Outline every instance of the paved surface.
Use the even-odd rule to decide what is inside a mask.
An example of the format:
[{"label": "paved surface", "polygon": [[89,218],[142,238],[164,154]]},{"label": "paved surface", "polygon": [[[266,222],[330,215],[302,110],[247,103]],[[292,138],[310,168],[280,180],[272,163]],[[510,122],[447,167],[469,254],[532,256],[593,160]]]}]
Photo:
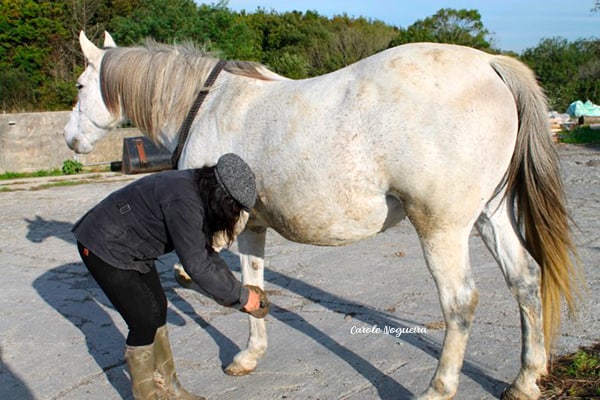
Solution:
[{"label": "paved surface", "polygon": [[[174,256],[165,256],[158,265],[169,300],[168,321],[180,380],[192,391],[212,399],[404,399],[425,389],[433,372],[443,335],[439,325],[441,315],[433,282],[426,269],[414,229],[406,221],[385,233],[354,245],[338,248],[315,247],[290,243],[270,231],[267,241],[266,286],[274,305],[268,320],[269,350],[254,374],[244,377],[230,377],[221,372],[247,339],[247,322],[244,314],[221,308],[198,293],[178,287],[171,273]],[[42,187],[50,179],[4,182],[0,186],[0,399],[130,399],[130,388],[123,357],[126,327],[80,264],[70,229],[73,222],[103,196],[125,184],[131,178],[106,173],[89,185]],[[456,399],[495,399],[516,374],[519,364],[520,333],[518,311],[499,271],[475,233],[472,237],[472,262],[481,297]],[[590,288],[578,323],[565,319],[557,351],[566,352],[600,340],[600,147],[559,146],[573,219],[578,226],[576,237]],[[355,332],[373,326],[383,329],[427,328],[427,332],[400,335]],[[236,274],[240,274],[234,246],[225,256]]]}]

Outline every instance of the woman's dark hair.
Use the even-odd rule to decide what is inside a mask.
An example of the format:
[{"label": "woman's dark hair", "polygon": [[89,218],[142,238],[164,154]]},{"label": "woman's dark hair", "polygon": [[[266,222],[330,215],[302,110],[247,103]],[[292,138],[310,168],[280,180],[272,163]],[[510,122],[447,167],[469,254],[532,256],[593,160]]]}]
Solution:
[{"label": "woman's dark hair", "polygon": [[215,251],[212,247],[214,234],[220,231],[224,231],[229,245],[234,241],[234,228],[240,216],[242,208],[235,200],[228,195],[218,182],[214,172],[215,166],[199,168],[196,172],[196,180],[198,188],[204,207],[204,216],[206,221],[203,227],[203,232],[208,239],[207,250],[211,253]]}]

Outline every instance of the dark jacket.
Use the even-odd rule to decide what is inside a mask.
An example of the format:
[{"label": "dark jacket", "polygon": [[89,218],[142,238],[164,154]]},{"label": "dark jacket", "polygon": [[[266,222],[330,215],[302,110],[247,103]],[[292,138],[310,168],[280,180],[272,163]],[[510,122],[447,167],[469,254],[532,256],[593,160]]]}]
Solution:
[{"label": "dark jacket", "polygon": [[85,214],[73,227],[73,231],[78,241],[104,261],[118,268],[136,270],[144,274],[154,267],[154,260],[159,256],[175,250],[185,270],[199,287],[220,304],[228,306],[238,306],[247,302],[248,291],[234,276],[224,261],[216,253],[207,251],[207,240],[202,228],[205,221],[203,205],[195,178],[195,170],[174,170],[154,174],[141,178],[111,194]]}]

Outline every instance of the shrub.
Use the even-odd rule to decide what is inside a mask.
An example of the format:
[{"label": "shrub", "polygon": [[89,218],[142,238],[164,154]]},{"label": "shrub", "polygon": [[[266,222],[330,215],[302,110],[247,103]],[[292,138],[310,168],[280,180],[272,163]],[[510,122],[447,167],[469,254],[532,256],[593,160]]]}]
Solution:
[{"label": "shrub", "polygon": [[63,163],[62,170],[63,174],[67,175],[71,175],[80,173],[83,169],[83,165],[79,162],[74,160],[65,160]]}]

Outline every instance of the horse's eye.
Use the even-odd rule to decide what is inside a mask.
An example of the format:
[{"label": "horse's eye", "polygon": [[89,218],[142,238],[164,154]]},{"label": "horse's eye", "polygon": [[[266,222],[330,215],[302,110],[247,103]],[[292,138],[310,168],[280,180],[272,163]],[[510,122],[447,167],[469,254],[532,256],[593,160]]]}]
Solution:
[{"label": "horse's eye", "polygon": [[83,87],[83,85],[79,83],[77,83],[76,86],[78,90],[81,90]]}]

